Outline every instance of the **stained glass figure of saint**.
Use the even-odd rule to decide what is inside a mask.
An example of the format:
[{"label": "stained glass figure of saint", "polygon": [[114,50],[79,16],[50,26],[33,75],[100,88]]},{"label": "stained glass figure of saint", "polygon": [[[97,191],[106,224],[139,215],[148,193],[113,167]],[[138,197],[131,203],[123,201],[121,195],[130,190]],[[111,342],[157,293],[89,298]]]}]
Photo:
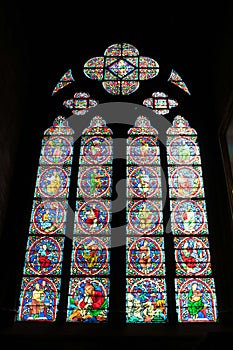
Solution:
[{"label": "stained glass figure of saint", "polygon": [[24,277],[22,281],[21,294],[20,298],[21,300],[20,307],[18,315],[18,320],[22,321],[26,320],[39,321],[55,321],[57,312],[58,294],[60,287],[60,278],[52,278],[42,277],[40,278]]},{"label": "stained glass figure of saint", "polygon": [[76,277],[70,280],[70,284],[68,304],[67,311],[67,321],[74,322],[83,322],[87,323],[106,322],[108,314],[109,294],[109,278],[80,278]]}]

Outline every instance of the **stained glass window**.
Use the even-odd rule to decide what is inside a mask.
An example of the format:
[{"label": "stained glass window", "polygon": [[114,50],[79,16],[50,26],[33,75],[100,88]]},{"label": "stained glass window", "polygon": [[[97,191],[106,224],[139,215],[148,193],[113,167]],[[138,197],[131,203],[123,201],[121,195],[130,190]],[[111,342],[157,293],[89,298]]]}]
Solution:
[{"label": "stained glass window", "polygon": [[136,120],[134,127],[128,130],[127,149],[127,225],[126,250],[126,274],[127,278],[126,305],[126,319],[128,323],[163,323],[167,321],[167,299],[165,277],[165,262],[163,228],[162,202],[161,179],[160,150],[158,140],[158,132],[155,128],[151,126],[150,121],[145,116],[139,116]]},{"label": "stained glass window", "polygon": [[148,57],[140,56],[138,50],[133,45],[126,43],[118,43],[110,46],[104,51],[104,56],[91,58],[84,64],[84,73],[88,78],[101,81],[104,88],[107,92],[113,95],[129,95],[136,91],[139,87],[140,80],[148,80],[157,76],[159,72],[159,64],[153,59]]},{"label": "stained glass window", "polygon": [[39,163],[30,224],[26,250],[19,305],[17,316],[17,321],[49,321],[51,322],[56,320],[60,296],[61,277],[63,260],[63,251],[65,242],[67,209],[68,205],[70,170],[72,161],[73,149],[73,131],[69,126],[64,117],[58,116],[51,127],[45,131],[42,143],[41,153]]},{"label": "stained glass window", "polygon": [[52,96],[56,94],[57,92],[73,82],[74,82],[74,79],[72,75],[72,70],[70,69],[66,72],[65,72],[59,81],[56,85],[54,89],[53,88]]},{"label": "stained glass window", "polygon": [[81,142],[77,188],[77,196],[74,232],[72,246],[71,276],[70,279],[67,312],[67,322],[105,322],[108,320],[110,276],[111,212],[112,163],[113,154],[112,147],[112,130],[106,126],[106,123],[101,116],[95,116],[91,121],[90,126],[83,131]]},{"label": "stained glass window", "polygon": [[[125,312],[127,324],[164,324],[170,322],[169,317],[175,308],[178,323],[207,322],[218,322],[215,284],[210,251],[211,247],[201,160],[196,130],[190,127],[188,121],[180,115],[176,116],[167,131],[167,142],[162,154],[158,131],[144,115],[139,115],[127,133],[126,156],[126,229],[124,236],[126,263],[123,267],[125,285],[123,294],[125,305],[119,312]],[[103,117],[96,115],[82,132],[80,139],[79,155],[73,160],[73,132],[64,116],[58,116],[51,127],[44,132],[33,199],[17,315],[17,321],[56,321],[61,298],[67,307],[60,306],[66,323],[108,323],[111,310],[111,298],[119,290],[110,291],[111,266],[110,260],[114,255],[111,249],[113,240],[112,217],[112,175],[121,171],[113,161],[113,131],[107,125]],[[130,95],[138,89],[141,81],[155,78],[159,72],[159,65],[153,58],[141,56],[137,48],[127,43],[118,43],[107,47],[103,56],[92,57],[84,64],[83,71],[86,77],[101,82],[104,90],[112,95]],[[160,91],[154,91],[151,96],[144,99],[142,105],[153,111],[157,120],[165,120],[164,116],[170,113],[171,109],[178,106],[178,101]],[[72,98],[63,99],[63,104],[77,121],[99,103],[86,92],[76,92]],[[164,216],[162,178],[162,165],[167,162],[169,205],[171,230],[170,235],[164,234]],[[75,203],[73,225],[67,251],[67,222],[71,182]],[[179,74],[173,68],[167,81],[190,95],[190,91]],[[75,81],[70,68],[61,78],[53,90],[52,95]],[[170,310],[171,293],[166,293],[171,281],[175,292],[173,305]],[[174,266],[166,266],[167,249],[171,252]],[[64,266],[68,266],[68,272],[62,282]],[[72,162],[77,172],[77,179],[72,171]],[[118,273],[122,275],[122,264]]]},{"label": "stained glass window", "polygon": [[174,119],[172,126],[167,131],[167,150],[169,193],[170,201],[171,221],[171,225],[173,237],[175,257],[175,279],[176,307],[178,318],[178,322],[217,322],[217,309],[215,285],[211,263],[210,253],[209,232],[201,162],[199,146],[197,140],[197,131],[190,127],[188,121],[178,114]]}]

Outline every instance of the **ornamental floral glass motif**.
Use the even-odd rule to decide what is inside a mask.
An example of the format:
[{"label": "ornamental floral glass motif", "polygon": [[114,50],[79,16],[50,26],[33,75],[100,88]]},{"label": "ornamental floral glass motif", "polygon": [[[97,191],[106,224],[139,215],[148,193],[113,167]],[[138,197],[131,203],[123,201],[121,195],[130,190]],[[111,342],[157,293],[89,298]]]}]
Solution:
[{"label": "ornamental floral glass motif", "polygon": [[199,147],[197,141],[197,133],[182,116],[179,115],[174,118],[173,124],[167,131],[167,155],[171,219],[175,256],[175,268],[176,276],[175,280],[176,302],[177,313],[179,322],[213,322],[217,321],[217,312],[215,286],[214,279],[212,275],[212,271],[209,246],[209,233],[201,162]]},{"label": "ornamental floral glass motif", "polygon": [[171,108],[178,106],[178,102],[176,100],[169,98],[168,99],[168,95],[162,92],[153,92],[151,98],[148,98],[143,101],[143,105],[150,108],[157,114],[161,115],[168,114]]},{"label": "ornamental floral glass motif", "polygon": [[156,129],[152,127],[149,120],[143,116],[139,116],[136,121],[134,127],[128,131],[127,148],[127,214],[126,265],[127,286],[126,299],[126,318],[128,323],[163,323],[167,321],[167,301],[165,277],[164,244],[162,210],[161,175],[160,152],[158,141],[158,133]]},{"label": "ornamental floral glass motif", "polygon": [[43,139],[38,169],[35,192],[25,258],[19,305],[17,316],[17,321],[47,321],[51,322],[56,320],[57,313],[60,296],[60,290],[63,255],[63,251],[65,240],[67,206],[70,172],[73,150],[73,131],[68,125],[68,123],[63,116],[58,116],[51,127],[45,131]]},{"label": "ornamental floral glass motif", "polygon": [[136,91],[139,88],[140,80],[148,80],[157,76],[159,72],[159,64],[153,59],[148,57],[140,56],[138,51],[134,46],[127,43],[123,43],[121,44],[114,44],[108,47],[104,52],[104,56],[90,58],[84,65],[84,73],[88,78],[101,81],[104,88],[107,92],[113,95],[129,95]]},{"label": "ornamental floral glass motif", "polygon": [[98,102],[93,99],[90,98],[90,94],[85,92],[79,92],[75,93],[73,98],[64,101],[63,104],[65,107],[71,109],[72,113],[74,114],[83,115],[87,112],[89,108],[97,106]]},{"label": "ornamental floral glass motif", "polygon": [[92,120],[89,127],[83,131],[81,142],[77,188],[77,201],[75,217],[75,223],[72,252],[71,273],[68,298],[67,317],[67,322],[106,322],[108,317],[109,299],[110,249],[109,251],[111,231],[110,225],[111,217],[111,197],[112,175],[112,130],[106,126],[106,123],[101,116],[95,116]]}]

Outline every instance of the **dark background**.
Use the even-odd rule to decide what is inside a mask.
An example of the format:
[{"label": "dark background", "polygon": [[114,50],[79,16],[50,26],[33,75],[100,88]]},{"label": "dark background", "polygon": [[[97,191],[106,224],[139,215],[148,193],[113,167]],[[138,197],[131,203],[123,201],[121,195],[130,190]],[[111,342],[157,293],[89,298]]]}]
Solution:
[{"label": "dark background", "polygon": [[[32,4],[2,2],[0,14],[0,92],[0,174],[1,288],[1,337],[16,346],[33,343],[35,349],[45,342],[49,347],[61,345],[64,349],[77,344],[77,337],[82,340],[79,345],[101,349],[110,342],[98,344],[93,336],[108,336],[119,345],[128,337],[137,345],[137,335],[153,344],[165,344],[180,348],[188,346],[198,349],[207,342],[215,345],[217,340],[232,340],[233,300],[233,243],[232,220],[228,186],[230,179],[221,151],[225,149],[219,138],[232,117],[233,39],[232,4],[222,4],[203,9],[195,3],[185,5],[131,4],[127,10],[126,4],[87,4],[83,5],[66,2],[62,3]],[[113,102],[127,102],[140,104],[156,90],[166,92],[170,97],[178,100],[179,106],[171,110],[167,118],[171,121],[176,114],[182,114],[198,132],[202,161],[212,246],[212,256],[218,295],[220,315],[220,325],[173,325],[166,327],[123,327],[119,324],[101,330],[80,328],[79,333],[73,325],[65,331],[64,339],[58,326],[50,326],[45,329],[38,326],[26,325],[18,330],[12,323],[17,292],[24,255],[24,248],[30,214],[43,131],[51,125],[55,117],[61,114],[68,118],[71,112],[61,104],[65,99],[70,98],[78,91],[87,92],[100,103]],[[126,42],[135,46],[141,55],[155,59],[160,65],[159,75],[154,79],[140,83],[140,88],[130,96],[112,96],[103,89],[100,82],[88,79],[83,73],[83,64],[93,56],[103,56],[106,47],[119,42]],[[179,73],[191,92],[191,96],[167,82],[172,67]],[[75,81],[52,97],[51,93],[62,76],[70,67]]]}]

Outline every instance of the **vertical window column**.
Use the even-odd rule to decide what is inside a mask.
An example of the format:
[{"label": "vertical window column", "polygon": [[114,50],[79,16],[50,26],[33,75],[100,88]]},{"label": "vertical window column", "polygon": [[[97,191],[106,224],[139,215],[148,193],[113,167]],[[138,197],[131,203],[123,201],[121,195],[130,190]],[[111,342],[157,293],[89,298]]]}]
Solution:
[{"label": "vertical window column", "polygon": [[113,155],[112,146],[112,131],[106,125],[106,123],[101,116],[95,116],[91,121],[90,126],[83,131],[81,143],[77,187],[77,194],[74,231],[72,246],[72,255],[70,273],[70,279],[67,312],[67,322],[108,322],[110,279],[110,259],[111,229],[110,225],[111,219],[111,199],[112,177],[112,159]]},{"label": "vertical window column", "polygon": [[167,300],[165,276],[165,262],[163,228],[161,177],[160,152],[157,130],[151,126],[150,122],[145,116],[139,116],[136,120],[134,127],[128,130],[127,149],[127,215],[126,250],[126,284],[127,288],[126,295],[126,323],[163,323],[167,321]]},{"label": "vertical window column", "polygon": [[63,116],[58,116],[51,127],[45,131],[42,143],[41,153],[39,163],[30,225],[25,257],[18,312],[17,317],[17,321],[55,321],[60,297],[61,274],[65,239],[67,207],[67,202],[69,191],[70,178],[73,150],[73,131],[68,125],[68,123]]},{"label": "vertical window column", "polygon": [[167,131],[167,154],[170,206],[171,216],[171,225],[174,243],[175,261],[175,273],[176,309],[178,318],[178,322],[215,322],[217,319],[217,314],[215,284],[212,272],[209,244],[209,233],[206,206],[200,154],[199,147],[197,141],[197,133],[182,116],[179,115],[174,118],[173,124]]}]

